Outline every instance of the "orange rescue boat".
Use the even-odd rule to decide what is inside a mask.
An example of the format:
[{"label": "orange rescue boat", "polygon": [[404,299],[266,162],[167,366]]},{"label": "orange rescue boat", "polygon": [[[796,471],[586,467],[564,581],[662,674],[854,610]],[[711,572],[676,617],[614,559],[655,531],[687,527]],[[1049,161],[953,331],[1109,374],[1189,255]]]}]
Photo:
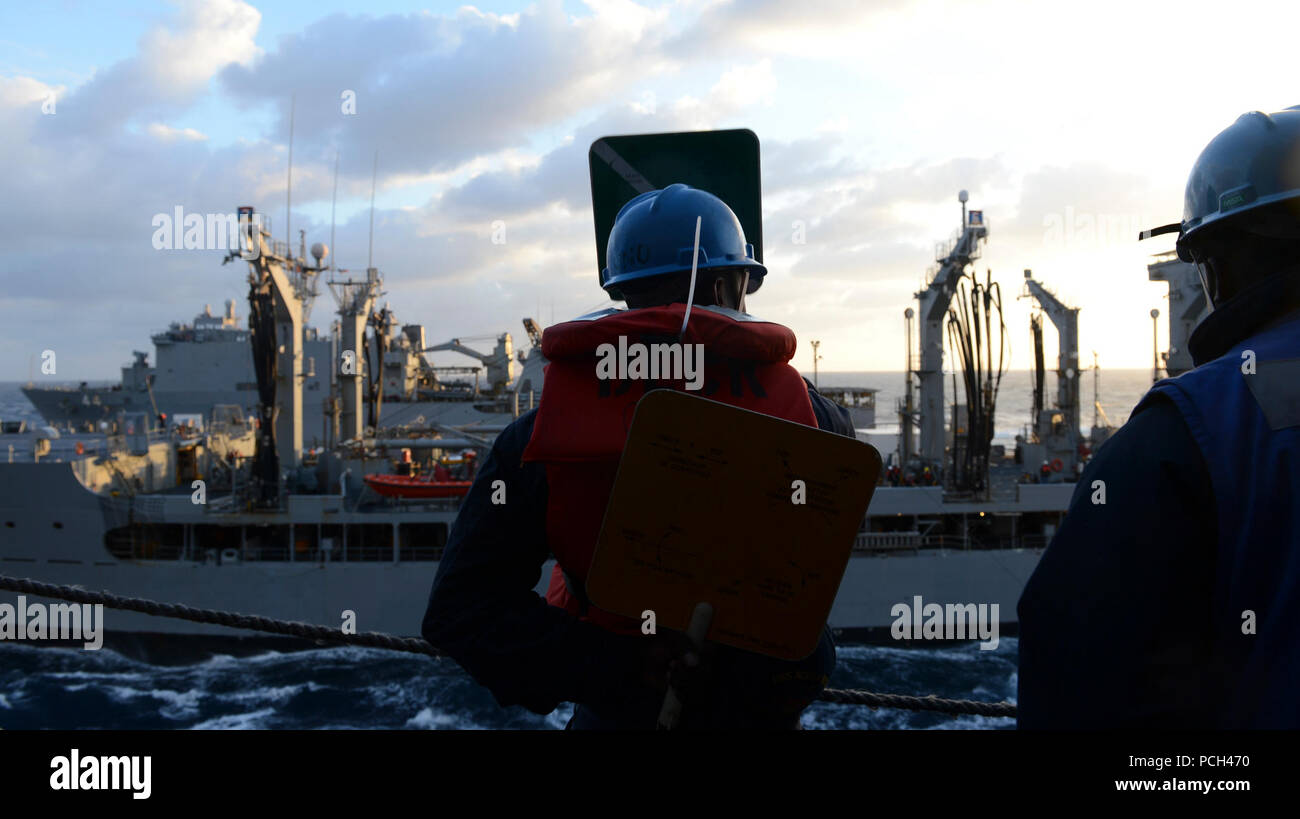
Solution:
[{"label": "orange rescue boat", "polygon": [[407,476],[392,474],[369,474],[364,477],[365,482],[371,489],[384,496],[389,497],[418,499],[463,497],[470,489],[473,481],[438,481],[430,480],[428,476]]}]

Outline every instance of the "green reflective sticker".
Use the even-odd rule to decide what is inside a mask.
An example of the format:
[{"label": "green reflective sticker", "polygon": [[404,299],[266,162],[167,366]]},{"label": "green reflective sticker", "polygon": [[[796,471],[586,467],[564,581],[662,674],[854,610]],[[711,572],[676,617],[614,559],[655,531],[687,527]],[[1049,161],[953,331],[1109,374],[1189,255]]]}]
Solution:
[{"label": "green reflective sticker", "polygon": [[1227,194],[1221,197],[1220,206],[1220,211],[1226,211],[1238,207],[1246,202],[1246,197],[1241,192],[1236,192]]}]

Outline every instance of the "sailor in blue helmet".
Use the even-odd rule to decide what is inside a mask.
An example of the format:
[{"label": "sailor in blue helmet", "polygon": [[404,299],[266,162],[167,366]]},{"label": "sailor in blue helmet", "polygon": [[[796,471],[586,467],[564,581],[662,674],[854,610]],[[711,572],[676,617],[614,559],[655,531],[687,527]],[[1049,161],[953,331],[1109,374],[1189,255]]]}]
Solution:
[{"label": "sailor in blue helmet", "polygon": [[1019,720],[1022,728],[1125,727],[1300,728],[1300,397],[1300,106],[1272,114],[1248,112],[1209,143],[1195,163],[1187,185],[1183,221],[1142,234],[1176,233],[1179,258],[1197,265],[1212,311],[1193,333],[1189,346],[1196,369],[1154,385],[1123,428],[1099,449],[1081,477],[1066,518],[1020,598]]},{"label": "sailor in blue helmet", "polygon": [[[724,647],[709,647],[703,660],[684,636],[659,629],[657,635],[641,634],[641,623],[595,607],[585,593],[585,578],[635,402],[651,385],[600,381],[593,365],[597,347],[624,335],[630,343],[652,339],[701,343],[708,352],[700,395],[853,437],[848,412],[825,399],[787,363],[795,349],[793,332],[745,313],[745,297],[759,289],[766,274],[734,213],[720,198],[701,190],[678,184],[638,195],[621,209],[610,232],[600,286],[630,308],[602,310],[546,329],[541,348],[549,363],[540,405],[505,428],[483,460],[451,532],[433,586],[422,629],[425,638],[457,661],[504,706],[519,705],[545,715],[565,701],[575,703],[570,729],[653,729],[668,682],[680,689],[685,703],[681,728],[791,728],[828,680],[836,658],[829,631],[808,659],[791,664]],[[534,592],[546,560],[556,560],[545,599]],[[700,251],[693,257],[698,218]],[[696,268],[695,288],[691,289],[692,260]]]}]

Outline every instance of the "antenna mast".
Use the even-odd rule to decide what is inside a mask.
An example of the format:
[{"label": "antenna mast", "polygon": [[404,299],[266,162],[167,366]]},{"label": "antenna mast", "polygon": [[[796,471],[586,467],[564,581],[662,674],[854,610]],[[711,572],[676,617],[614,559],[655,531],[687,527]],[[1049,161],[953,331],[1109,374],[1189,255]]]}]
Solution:
[{"label": "antenna mast", "polygon": [[291,96],[291,111],[289,129],[288,162],[286,193],[286,246],[291,254],[292,241],[291,224],[291,195],[292,173],[292,156],[294,121],[296,94]]},{"label": "antenna mast", "polygon": [[374,159],[374,163],[372,171],[372,185],[370,215],[370,228],[367,270],[373,268],[373,232],[375,192],[377,173],[377,161],[378,153],[376,149]]},{"label": "antenna mast", "polygon": [[330,248],[332,252],[330,264],[331,273],[335,270],[335,262],[333,261],[337,255],[337,249],[335,243],[335,219],[337,192],[337,182],[339,158],[339,154],[336,150],[336,159],[334,167],[334,177],[331,210],[331,229]]}]

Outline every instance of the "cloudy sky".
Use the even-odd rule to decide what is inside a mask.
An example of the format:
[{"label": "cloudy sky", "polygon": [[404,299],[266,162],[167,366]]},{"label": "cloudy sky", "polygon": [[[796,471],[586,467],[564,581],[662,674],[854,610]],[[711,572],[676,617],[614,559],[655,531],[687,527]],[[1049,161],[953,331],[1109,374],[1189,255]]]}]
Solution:
[{"label": "cloudy sky", "polygon": [[[1150,366],[1150,308],[1168,309],[1161,286],[1146,281],[1148,256],[1173,246],[1167,237],[1138,245],[1136,230],[1180,219],[1185,175],[1203,144],[1245,110],[1276,110],[1300,102],[1294,38],[1300,7],[1283,3],[979,2],[700,0],[637,3],[630,0],[490,0],[482,6],[318,0],[253,4],[234,0],[53,2],[0,7],[0,380],[26,380],[46,348],[57,351],[59,379],[110,378],[155,331],[230,298],[247,314],[244,272],[213,250],[155,250],[155,214],[227,212],[249,203],[270,214],[283,239],[290,100],[294,99],[292,228],[307,228],[308,242],[329,240],[334,159],[339,156],[336,263],[344,268],[365,268],[372,163],[379,152],[374,258],[400,320],[425,324],[429,342],[509,331],[521,339],[524,315],[552,324],[600,304],[586,164],[587,147],[600,135],[747,127],[761,137],[768,278],[749,311],[791,326],[800,337],[799,367],[811,370],[809,339],[820,339],[825,370],[900,369],[904,360],[902,316],[933,258],[934,246],[958,228],[960,188],[986,213],[991,234],[980,265],[1004,286],[1016,369],[1029,366],[1028,301],[1015,301],[1025,267],[1081,311],[1081,351],[1098,351],[1104,368]],[[335,308],[324,293],[312,318],[323,325]],[[505,244],[490,241],[497,220],[506,225]],[[356,114],[342,112],[350,90]]]}]

